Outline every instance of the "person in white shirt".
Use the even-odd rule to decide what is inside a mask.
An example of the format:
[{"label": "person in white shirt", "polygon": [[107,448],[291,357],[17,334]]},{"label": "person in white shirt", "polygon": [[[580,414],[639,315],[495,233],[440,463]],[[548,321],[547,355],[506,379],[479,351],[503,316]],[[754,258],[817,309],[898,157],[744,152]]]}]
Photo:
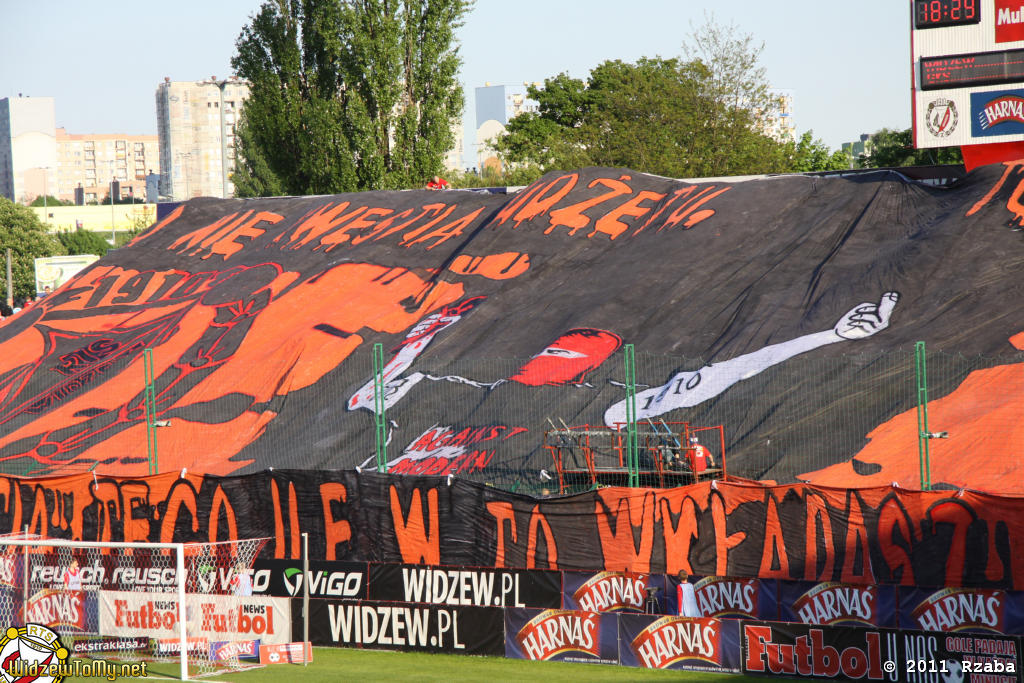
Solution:
[{"label": "person in white shirt", "polygon": [[252,578],[249,570],[245,566],[240,564],[236,568],[233,576],[230,582],[233,594],[239,596],[251,596],[253,592]]},{"label": "person in white shirt", "polygon": [[677,589],[678,616],[697,617],[701,616],[698,608],[693,584],[688,582],[688,573],[684,570],[680,570],[678,574],[679,582]]},{"label": "person in white shirt", "polygon": [[82,587],[81,575],[79,565],[77,559],[72,559],[70,564],[65,570],[63,576],[63,582],[66,591],[80,591]]}]

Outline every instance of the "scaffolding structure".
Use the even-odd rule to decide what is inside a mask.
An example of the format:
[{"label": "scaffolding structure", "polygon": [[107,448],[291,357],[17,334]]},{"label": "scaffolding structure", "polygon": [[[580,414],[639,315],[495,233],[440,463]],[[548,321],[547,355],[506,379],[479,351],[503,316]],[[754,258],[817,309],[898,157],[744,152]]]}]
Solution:
[{"label": "scaffolding structure", "polygon": [[687,422],[646,421],[635,423],[636,455],[635,469],[630,462],[630,433],[625,422],[610,426],[585,424],[572,426],[559,419],[561,427],[548,420],[552,428],[545,432],[543,446],[551,454],[559,495],[608,486],[633,486],[666,488],[687,485],[706,480],[727,479],[724,430],[724,425],[694,427]]}]

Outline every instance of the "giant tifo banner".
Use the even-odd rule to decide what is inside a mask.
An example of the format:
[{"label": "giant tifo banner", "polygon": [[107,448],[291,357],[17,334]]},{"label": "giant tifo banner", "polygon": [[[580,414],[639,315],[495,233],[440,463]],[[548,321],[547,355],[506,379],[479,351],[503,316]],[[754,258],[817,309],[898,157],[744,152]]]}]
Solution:
[{"label": "giant tifo banner", "polygon": [[[608,429],[626,420],[625,344],[665,362],[638,363],[637,418],[723,426],[730,473],[784,483],[804,480],[835,486],[920,485],[912,361],[895,373],[884,359],[922,339],[932,348],[988,357],[988,366],[932,374],[930,416],[949,437],[932,443],[931,484],[999,492],[1024,491],[1017,461],[1008,457],[1024,435],[1020,349],[1024,344],[1012,297],[1024,275],[1024,242],[1005,224],[1023,221],[1024,163],[980,169],[952,188],[929,188],[887,171],[854,179],[792,176],[735,182],[671,180],[609,167],[550,173],[516,194],[411,191],[243,200],[197,199],[179,206],[126,247],[113,251],[36,304],[0,325],[0,468],[7,474],[51,475],[75,470],[136,477],[151,470],[235,476],[284,467],[315,470],[354,469],[375,455],[374,346],[380,343],[389,472],[411,475],[459,475],[511,490],[553,465],[543,437],[556,417]],[[146,388],[145,349],[152,349],[152,386]],[[147,439],[147,423],[160,423],[155,450]],[[857,357],[824,373],[817,364]],[[129,526],[155,516],[133,510]],[[904,550],[921,542],[905,534]],[[147,417],[147,392],[156,414]]]},{"label": "giant tifo banner", "polygon": [[[341,472],[278,470],[252,475],[222,477],[187,474],[118,479],[88,475],[43,479],[0,478],[0,530],[83,540],[188,542],[270,537],[262,552],[264,559],[299,559],[303,532],[308,534],[312,559],[452,566],[616,572],[590,584],[586,576],[572,592],[593,606],[605,599],[635,600],[649,573],[675,575],[682,569],[699,576],[764,578],[825,583],[1024,589],[1024,559],[1011,547],[1024,533],[1024,500],[965,491],[908,492],[891,486],[851,490],[797,485],[762,485],[716,482],[666,490],[609,488],[565,498],[537,499],[458,479]],[[529,587],[512,572],[488,576],[407,574],[397,570],[389,585],[424,595],[454,590],[456,595],[486,595],[508,607],[546,589]],[[735,582],[697,584],[698,602],[720,615],[750,614],[759,599],[755,588]],[[886,599],[881,592],[866,596],[828,587],[792,597],[795,610],[827,610],[830,602],[856,611]],[[334,589],[344,590],[346,578],[337,576]]]}]

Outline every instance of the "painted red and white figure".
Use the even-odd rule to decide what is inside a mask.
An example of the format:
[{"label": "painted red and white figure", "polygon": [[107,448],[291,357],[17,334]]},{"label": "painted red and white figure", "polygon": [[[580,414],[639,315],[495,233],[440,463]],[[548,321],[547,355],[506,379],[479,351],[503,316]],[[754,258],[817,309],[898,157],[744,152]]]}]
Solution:
[{"label": "painted red and white figure", "polygon": [[[738,382],[752,377],[795,356],[832,343],[868,338],[887,328],[899,297],[898,292],[886,292],[877,303],[866,302],[857,305],[844,314],[831,329],[806,335],[784,342],[766,346],[756,351],[718,363],[713,363],[695,371],[680,371],[673,374],[665,384],[636,392],[636,420],[642,420],[657,417],[675,409],[692,407],[717,396]],[[627,422],[626,400],[622,400],[609,407],[604,416],[605,424],[613,426]]]}]

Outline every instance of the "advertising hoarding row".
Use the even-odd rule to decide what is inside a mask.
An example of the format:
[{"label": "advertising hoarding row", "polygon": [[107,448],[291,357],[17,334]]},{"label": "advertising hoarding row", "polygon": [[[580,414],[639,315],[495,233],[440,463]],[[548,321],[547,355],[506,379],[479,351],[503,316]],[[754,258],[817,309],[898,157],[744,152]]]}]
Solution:
[{"label": "advertising hoarding row", "polygon": [[[578,572],[315,561],[304,572],[301,561],[257,560],[249,572],[252,598],[299,598],[308,584],[310,598],[458,607],[530,608],[593,612],[642,612],[676,615],[676,576],[628,572]],[[1024,635],[1024,592],[982,588],[927,588],[706,576],[691,577],[699,614],[705,617],[789,622],[834,626],[848,625],[933,631]],[[25,613],[30,621],[69,632],[94,633],[99,620],[97,595],[148,595],[159,601],[173,598],[174,569],[162,569],[149,576],[146,570],[108,572],[98,565],[82,567],[82,590],[66,590],[57,567],[41,562],[32,566],[33,581]],[[6,613],[23,614],[24,593],[15,587],[20,569],[15,568],[5,582],[0,576],[0,608]],[[216,591],[234,585],[237,568],[215,569],[195,585]],[[124,578],[148,577],[142,584]]]}]

